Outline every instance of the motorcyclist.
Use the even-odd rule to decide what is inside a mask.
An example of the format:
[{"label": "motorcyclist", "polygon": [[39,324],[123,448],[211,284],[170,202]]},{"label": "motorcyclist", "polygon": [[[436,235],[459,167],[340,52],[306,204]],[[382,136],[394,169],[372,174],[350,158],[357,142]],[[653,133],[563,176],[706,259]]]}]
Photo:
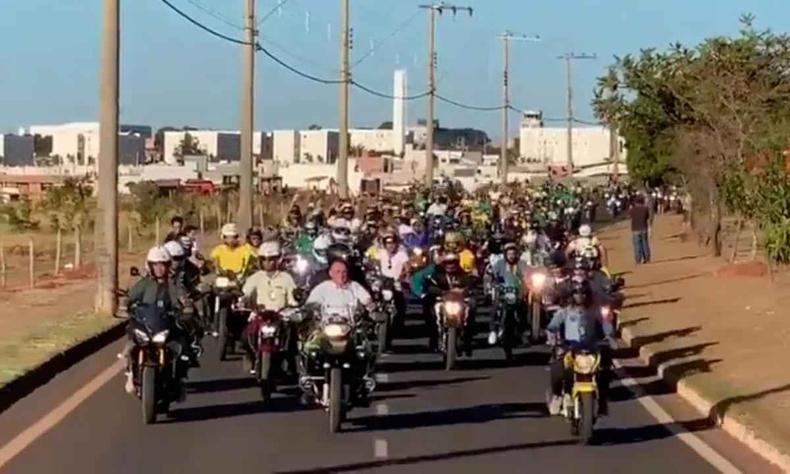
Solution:
[{"label": "motorcyclist", "polygon": [[429,244],[429,237],[422,220],[418,218],[414,218],[410,221],[412,232],[405,235],[403,239],[405,246],[410,250],[417,248],[425,250]]},{"label": "motorcyclist", "polygon": [[240,245],[238,227],[233,223],[228,223],[223,226],[221,230],[221,236],[224,242],[216,246],[210,253],[210,259],[216,267],[217,272],[230,272],[239,277],[245,275],[251,267],[256,257],[248,246]]},{"label": "motorcyclist", "polygon": [[[171,256],[164,247],[155,246],[149,250],[146,257],[147,273],[134,284],[127,294],[127,305],[131,309],[137,306],[147,306],[174,312],[180,316],[188,302],[186,292],[176,281],[171,278]],[[135,390],[133,375],[128,358],[133,347],[133,334],[129,325],[127,332],[129,339],[123,351],[120,356],[127,360],[127,365],[125,389],[127,393],[134,394]],[[184,399],[186,394],[185,381],[188,369],[185,364],[179,364],[180,400]],[[182,339],[182,347],[188,347],[185,335],[181,334],[177,321],[173,321],[171,339]]]},{"label": "motorcyclist", "polygon": [[313,244],[318,235],[319,231],[317,223],[313,220],[308,220],[305,224],[303,229],[297,234],[297,237],[294,243],[294,248],[296,252],[303,256],[311,255],[313,248]]},{"label": "motorcyclist", "polygon": [[350,229],[352,233],[358,233],[361,228],[363,223],[361,219],[355,217],[355,211],[353,205],[350,203],[345,203],[341,206],[340,213],[342,218],[348,221]]},{"label": "motorcyclist", "polygon": [[545,266],[549,258],[549,253],[540,243],[539,235],[535,230],[530,230],[522,237],[522,243],[524,250],[520,259],[523,265],[533,268]]},{"label": "motorcyclist", "polygon": [[592,229],[589,224],[584,224],[579,227],[579,236],[568,244],[566,250],[566,254],[570,257],[579,257],[592,260],[599,259],[605,267],[607,264],[607,254],[606,250],[597,237],[593,235]]},{"label": "motorcyclist", "polygon": [[[400,244],[396,235],[392,234],[383,236],[383,251],[378,252],[378,264],[381,275],[399,282],[403,281],[407,275],[408,269],[409,257],[407,251]],[[406,308],[406,302],[404,294],[402,290],[394,292],[394,300],[397,311],[397,316],[393,327],[397,332],[402,326],[405,318]]]},{"label": "motorcyclist", "polygon": [[[282,250],[278,241],[269,241],[262,244],[258,250],[258,255],[261,269],[249,277],[245,282],[242,288],[243,296],[247,299],[255,298],[255,302],[260,308],[271,311],[279,312],[286,308],[299,306],[293,294],[297,287],[291,275],[279,269],[282,258]],[[286,340],[282,346],[289,347],[295,333],[290,326],[286,332]],[[251,361],[253,348],[248,348],[247,357],[248,366],[252,367]]]},{"label": "motorcyclist", "polygon": [[[612,326],[602,315],[601,308],[593,303],[592,293],[588,282],[584,281],[574,283],[570,300],[567,305],[557,311],[548,325],[548,331],[560,339],[563,345],[593,349],[598,349],[599,344],[603,339],[610,340],[614,334]],[[558,414],[561,406],[561,396],[565,393],[566,397],[570,395],[573,376],[571,370],[565,368],[562,358],[558,358],[551,364],[551,388],[553,397],[549,405],[550,412],[554,415]],[[600,348],[601,361],[596,380],[599,392],[599,415],[608,415],[608,392],[610,375],[611,355],[605,346]]]},{"label": "motorcyclist", "polygon": [[461,269],[468,274],[473,275],[477,273],[476,262],[476,257],[474,253],[466,247],[463,237],[459,232],[449,232],[445,235],[443,248],[446,253],[451,254],[456,254],[459,259]]},{"label": "motorcyclist", "polygon": [[427,216],[445,216],[447,211],[448,205],[448,201],[446,197],[442,195],[437,198],[428,208],[426,212]]},{"label": "motorcyclist", "polygon": [[[517,323],[521,328],[526,309],[523,303],[523,284],[525,275],[523,267],[520,263],[519,258],[519,250],[516,244],[511,242],[504,245],[504,258],[498,261],[492,268],[492,274],[496,283],[503,286],[515,288],[518,302],[517,307]],[[502,335],[502,326],[501,315],[498,311],[494,311],[490,324],[490,332],[488,338],[489,345],[494,345]]]},{"label": "motorcyclist", "polygon": [[[441,263],[427,279],[427,296],[424,300],[426,304],[424,307],[426,320],[429,332],[429,349],[434,352],[438,346],[438,331],[436,317],[434,313],[434,308],[437,298],[441,297],[446,291],[457,289],[463,290],[468,293],[471,289],[474,279],[461,267],[459,255],[445,250],[441,258]],[[469,299],[469,316],[464,333],[464,348],[467,356],[472,356],[472,344],[475,322],[475,310],[474,299]]]},{"label": "motorcyclist", "polygon": [[252,254],[256,254],[258,249],[263,241],[263,233],[260,228],[252,227],[247,232],[245,245]]}]

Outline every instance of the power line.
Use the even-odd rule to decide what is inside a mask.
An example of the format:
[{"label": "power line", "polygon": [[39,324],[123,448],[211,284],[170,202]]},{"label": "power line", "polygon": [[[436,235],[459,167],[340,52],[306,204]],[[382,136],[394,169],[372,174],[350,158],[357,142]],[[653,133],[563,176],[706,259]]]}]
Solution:
[{"label": "power line", "polygon": [[268,57],[284,68],[306,79],[323,84],[340,84],[344,81],[336,79],[327,79],[318,77],[300,70],[293,66],[285,62],[258,43],[256,46],[257,50],[263,52]]},{"label": "power line", "polygon": [[195,0],[186,0],[186,1],[210,16],[225,24],[226,25],[244,32],[244,27],[237,24],[232,21],[218,12],[202,4]]},{"label": "power line", "polygon": [[484,106],[477,106],[465,104],[442,96],[438,94],[435,94],[435,97],[440,100],[447,103],[463,109],[479,111],[496,111],[501,110],[505,108],[503,105],[486,107]]},{"label": "power line", "polygon": [[393,100],[398,99],[409,101],[416,100],[428,96],[430,92],[425,92],[409,96],[400,97],[376,91],[361,84],[352,79],[350,83],[361,90],[366,92],[372,95],[387,99]]},{"label": "power line", "polygon": [[373,54],[374,52],[402,31],[421,14],[421,10],[417,10],[416,12],[401,23],[385,38],[379,41],[375,42],[373,47],[372,47],[364,54],[351,65],[355,67]]},{"label": "power line", "polygon": [[276,6],[271,9],[265,14],[264,14],[258,22],[258,25],[260,25],[264,22],[270,17],[280,10],[280,8],[287,4],[290,0],[278,0]]},{"label": "power line", "polygon": [[214,36],[238,45],[250,45],[246,42],[229,36],[219,32],[199,22],[177,7],[168,0],[159,0],[172,10],[197,27],[205,31]]}]

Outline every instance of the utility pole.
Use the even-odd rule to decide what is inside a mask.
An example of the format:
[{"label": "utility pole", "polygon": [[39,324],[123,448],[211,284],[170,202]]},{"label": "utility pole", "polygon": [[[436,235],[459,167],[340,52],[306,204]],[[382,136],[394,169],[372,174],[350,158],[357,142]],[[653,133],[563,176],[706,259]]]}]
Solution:
[{"label": "utility pole", "polygon": [[507,184],[508,166],[508,142],[510,102],[509,83],[510,75],[509,71],[510,59],[510,43],[512,40],[523,41],[532,41],[536,42],[540,41],[540,37],[535,35],[532,36],[520,34],[515,34],[509,31],[505,31],[499,38],[503,40],[504,60],[503,85],[502,129],[502,138],[499,171],[503,186]]},{"label": "utility pole", "polygon": [[610,125],[609,129],[610,133],[610,156],[613,162],[612,169],[613,181],[618,183],[619,179],[619,167],[620,151],[618,131],[614,125]]},{"label": "utility pole", "polygon": [[96,300],[96,309],[100,312],[114,314],[117,307],[118,273],[118,199],[117,195],[118,175],[119,91],[120,19],[120,0],[104,0],[104,11],[100,82],[100,155],[98,159],[98,203],[97,224],[95,228],[98,282],[98,292]]},{"label": "utility pole", "polygon": [[571,60],[597,59],[597,55],[593,54],[576,54],[571,52],[557,58],[562,59],[566,62],[567,105],[567,157],[568,165],[570,169],[571,177],[573,176],[574,165],[573,156],[573,144],[572,140],[573,134],[573,124],[574,120],[573,111],[573,90],[572,81]]},{"label": "utility pole", "polygon": [[253,170],[254,166],[253,151],[254,105],[254,88],[255,82],[254,75],[256,43],[255,0],[245,0],[245,42],[243,56],[243,64],[244,68],[241,115],[241,126],[239,208],[239,224],[245,231],[252,227],[253,193]]},{"label": "utility pole", "polygon": [[348,173],[349,135],[349,84],[350,80],[349,57],[350,42],[349,39],[349,0],[341,0],[341,50],[340,54],[341,68],[340,101],[339,151],[338,161],[337,178],[339,191],[342,198],[346,198],[349,196]]},{"label": "utility pole", "polygon": [[436,31],[436,13],[442,14],[446,11],[452,12],[454,16],[460,11],[469,13],[470,18],[473,14],[473,8],[465,6],[459,6],[442,2],[438,4],[421,5],[420,8],[429,10],[428,47],[429,60],[428,83],[428,104],[426,125],[425,185],[430,189],[433,184],[433,170],[434,164],[433,153],[434,149],[435,115],[436,75],[436,65],[437,59],[435,43]]}]

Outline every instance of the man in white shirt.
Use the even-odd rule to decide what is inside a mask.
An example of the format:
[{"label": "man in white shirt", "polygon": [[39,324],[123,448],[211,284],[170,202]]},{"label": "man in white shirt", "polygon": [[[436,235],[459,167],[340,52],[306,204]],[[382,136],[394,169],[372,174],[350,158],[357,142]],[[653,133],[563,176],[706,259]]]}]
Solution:
[{"label": "man in white shirt", "polygon": [[408,255],[404,248],[399,246],[399,242],[397,238],[394,234],[384,235],[382,240],[384,245],[383,251],[377,252],[381,274],[386,277],[398,280],[402,279],[405,275],[405,270],[409,260]]},{"label": "man in white shirt", "polygon": [[[306,301],[306,305],[315,304],[325,308],[340,310],[344,314],[351,316],[361,307],[373,310],[373,304],[372,297],[362,285],[349,279],[348,264],[342,260],[334,260],[329,267],[329,275],[330,279],[316,286],[311,292]],[[323,310],[322,315],[327,314]]]},{"label": "man in white shirt", "polygon": [[255,273],[246,280],[242,290],[245,298],[256,297],[256,303],[267,310],[278,312],[287,307],[293,307],[297,306],[293,293],[296,288],[295,282],[290,274],[278,270],[279,265],[282,255],[280,244],[276,241],[263,242],[257,252],[263,269]]}]

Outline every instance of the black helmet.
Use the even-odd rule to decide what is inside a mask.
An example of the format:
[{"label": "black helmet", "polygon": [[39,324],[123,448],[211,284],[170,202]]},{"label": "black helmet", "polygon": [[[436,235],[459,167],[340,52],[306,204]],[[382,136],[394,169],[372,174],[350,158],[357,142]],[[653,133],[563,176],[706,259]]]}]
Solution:
[{"label": "black helmet", "polygon": [[573,283],[572,292],[573,295],[582,295],[588,298],[592,294],[592,290],[589,281],[585,280],[580,281],[576,281]]},{"label": "black helmet", "polygon": [[346,262],[350,262],[352,256],[352,252],[351,248],[347,245],[342,243],[334,243],[328,247],[326,254],[328,262],[331,265],[334,261],[338,260],[342,260]]}]

